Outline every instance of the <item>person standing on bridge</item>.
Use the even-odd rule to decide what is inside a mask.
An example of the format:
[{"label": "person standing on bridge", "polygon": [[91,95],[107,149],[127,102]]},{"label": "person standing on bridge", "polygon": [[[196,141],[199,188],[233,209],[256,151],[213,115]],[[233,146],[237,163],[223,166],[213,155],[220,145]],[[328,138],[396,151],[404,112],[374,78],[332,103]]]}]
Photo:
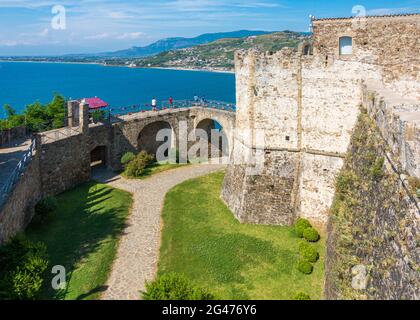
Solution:
[{"label": "person standing on bridge", "polygon": [[157,101],[155,97],[152,99],[152,110],[156,110],[157,105]]},{"label": "person standing on bridge", "polygon": [[169,98],[169,103],[171,109],[173,106],[173,98],[171,95]]}]

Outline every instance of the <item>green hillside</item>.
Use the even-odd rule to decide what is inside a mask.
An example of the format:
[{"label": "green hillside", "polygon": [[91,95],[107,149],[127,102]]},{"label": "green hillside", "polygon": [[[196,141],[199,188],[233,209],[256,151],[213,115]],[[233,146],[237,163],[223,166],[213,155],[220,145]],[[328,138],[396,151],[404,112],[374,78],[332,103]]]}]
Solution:
[{"label": "green hillside", "polygon": [[234,64],[234,52],[238,50],[254,48],[264,51],[277,51],[284,47],[296,47],[302,41],[309,37],[300,33],[286,31],[284,32],[278,32],[270,34],[239,39],[222,39],[207,44],[195,46],[190,48],[167,51],[151,57],[138,59],[134,61],[135,65],[139,67],[154,67],[177,68],[206,69],[213,70],[233,70]]}]

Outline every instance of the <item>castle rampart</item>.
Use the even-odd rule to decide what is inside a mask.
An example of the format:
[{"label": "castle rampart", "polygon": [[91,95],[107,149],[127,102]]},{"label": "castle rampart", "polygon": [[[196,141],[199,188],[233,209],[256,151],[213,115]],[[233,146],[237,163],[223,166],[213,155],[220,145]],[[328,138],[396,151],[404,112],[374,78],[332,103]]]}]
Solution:
[{"label": "castle rampart", "polygon": [[[277,224],[291,224],[299,216],[305,217],[316,223],[325,225],[333,198],[335,178],[342,166],[363,99],[365,82],[378,82],[383,86],[418,100],[418,64],[414,63],[420,48],[416,38],[410,35],[420,32],[420,15],[390,17],[371,17],[363,19],[333,19],[313,20],[313,50],[304,44],[296,51],[287,48],[273,54],[253,51],[236,53],[237,96],[237,129],[259,130],[265,132],[265,166],[260,174],[248,177],[244,174],[245,166],[232,164],[227,174],[222,196],[238,218],[243,222]],[[261,148],[256,141],[248,140],[239,133],[235,135],[234,150],[240,153]],[[389,31],[383,33],[384,28]]]},{"label": "castle rampart", "polygon": [[[420,299],[420,284],[418,274],[420,259],[418,240],[420,229],[420,208],[416,192],[416,186],[411,183],[412,179],[419,178],[418,171],[420,148],[420,102],[401,97],[377,84],[370,83],[363,87],[363,107],[367,114],[361,116],[354,132],[343,170],[340,173],[340,188],[334,202],[328,227],[328,237],[326,255],[326,275],[325,298],[330,299]],[[352,285],[355,279],[364,285],[360,286]],[[383,162],[383,166],[375,168],[375,164]]]},{"label": "castle rampart", "polygon": [[[93,162],[98,160],[108,168],[117,172],[122,169],[120,161],[123,154],[130,151],[135,152],[146,150],[150,147],[156,148],[156,135],[150,136],[151,131],[144,130],[151,125],[159,129],[170,128],[172,132],[172,147],[178,148],[181,141],[185,141],[187,149],[196,142],[191,140],[187,141],[188,135],[197,128],[200,122],[207,120],[214,120],[221,124],[230,144],[234,144],[232,136],[235,123],[235,113],[223,110],[199,107],[145,112],[119,117],[113,124],[107,123],[89,124],[85,105],[81,104],[76,112],[75,102],[70,102],[69,107],[73,112],[69,122],[72,126],[46,132],[36,135],[36,151],[30,164],[8,197],[0,212],[0,244],[25,228],[31,220],[34,213],[33,207],[42,197],[53,196],[63,192],[90,180]],[[179,129],[185,125],[185,132]]]}]

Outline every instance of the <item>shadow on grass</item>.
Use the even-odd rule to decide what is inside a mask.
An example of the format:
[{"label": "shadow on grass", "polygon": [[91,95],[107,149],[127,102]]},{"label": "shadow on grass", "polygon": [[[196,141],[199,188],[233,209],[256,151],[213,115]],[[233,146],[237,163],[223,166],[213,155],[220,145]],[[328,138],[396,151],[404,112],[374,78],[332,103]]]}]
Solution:
[{"label": "shadow on grass", "polygon": [[[44,242],[47,246],[50,259],[50,269],[57,264],[65,267],[67,276],[67,283],[71,282],[75,271],[82,266],[89,263],[89,267],[79,273],[76,287],[80,287],[81,291],[87,289],[86,294],[72,288],[79,300],[100,293],[106,289],[100,281],[105,281],[111,266],[114,255],[112,251],[116,246],[117,240],[125,228],[125,220],[129,205],[120,192],[92,182],[82,185],[57,197],[59,204],[55,218],[48,224],[41,226],[30,226],[27,233],[31,239]],[[68,295],[68,285],[66,290],[56,291],[52,289],[51,282],[54,275],[48,273],[44,283],[42,298],[47,299],[65,299]],[[101,254],[96,253],[101,249]],[[90,286],[94,288],[86,288]]]},{"label": "shadow on grass", "polygon": [[79,295],[76,300],[84,300],[89,297],[93,295],[94,295],[105,292],[108,288],[108,286],[99,286],[93,289],[89,292],[84,294]]}]

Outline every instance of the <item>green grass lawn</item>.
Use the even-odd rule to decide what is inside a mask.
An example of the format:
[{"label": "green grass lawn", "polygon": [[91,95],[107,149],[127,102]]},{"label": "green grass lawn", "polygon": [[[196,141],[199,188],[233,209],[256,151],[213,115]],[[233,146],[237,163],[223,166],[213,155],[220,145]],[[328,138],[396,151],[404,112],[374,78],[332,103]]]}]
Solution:
[{"label": "green grass lawn", "polygon": [[54,217],[50,222],[44,225],[31,225],[27,232],[28,239],[44,242],[47,246],[51,264],[50,268],[55,265],[61,265],[66,268],[68,285],[66,289],[58,292],[52,290],[51,285],[52,274],[48,274],[42,294],[43,299],[98,299],[104,290],[104,285],[108,277],[117,249],[119,237],[123,229],[132,204],[131,195],[126,192],[110,188],[104,185],[93,183],[87,183],[57,197],[59,204]]},{"label": "green grass lawn", "polygon": [[220,199],[220,194],[224,173],[219,172],[205,177],[188,181],[172,189],[167,195],[163,211],[164,224],[159,264],[159,273],[176,272],[184,274],[198,284],[211,290],[220,299],[291,299],[298,292],[304,292],[310,295],[312,299],[322,299],[324,275],[324,244],[322,240],[316,244],[321,256],[320,260],[315,264],[313,275],[304,275],[298,271],[296,265],[299,259],[298,248],[299,240],[291,227],[247,225],[240,224]]}]

